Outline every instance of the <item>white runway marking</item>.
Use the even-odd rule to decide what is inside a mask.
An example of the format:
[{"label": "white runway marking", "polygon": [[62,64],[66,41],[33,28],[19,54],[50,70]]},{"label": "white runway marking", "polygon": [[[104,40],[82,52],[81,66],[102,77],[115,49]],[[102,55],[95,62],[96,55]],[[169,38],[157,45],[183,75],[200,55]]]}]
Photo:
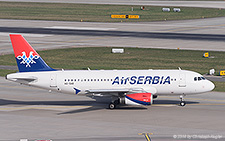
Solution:
[{"label": "white runway marking", "polygon": [[51,27],[45,27],[43,28],[54,29],[64,29],[79,30],[98,30],[107,31],[111,30],[115,30],[118,28],[102,28],[88,27],[74,27],[60,26],[53,26]]},{"label": "white runway marking", "polygon": [[0,36],[9,36],[9,34],[20,34],[25,37],[42,37],[53,36],[51,35],[47,34],[49,35],[41,34],[31,34],[17,33],[10,33],[0,32]]}]

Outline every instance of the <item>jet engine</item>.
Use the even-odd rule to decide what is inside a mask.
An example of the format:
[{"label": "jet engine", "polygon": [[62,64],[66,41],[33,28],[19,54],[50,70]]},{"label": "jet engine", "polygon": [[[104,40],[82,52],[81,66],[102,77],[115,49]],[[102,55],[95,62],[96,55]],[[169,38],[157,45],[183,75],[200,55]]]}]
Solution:
[{"label": "jet engine", "polygon": [[119,100],[121,104],[132,105],[151,105],[153,102],[153,95],[150,93],[133,93],[131,94],[127,94],[123,97],[120,97]]}]

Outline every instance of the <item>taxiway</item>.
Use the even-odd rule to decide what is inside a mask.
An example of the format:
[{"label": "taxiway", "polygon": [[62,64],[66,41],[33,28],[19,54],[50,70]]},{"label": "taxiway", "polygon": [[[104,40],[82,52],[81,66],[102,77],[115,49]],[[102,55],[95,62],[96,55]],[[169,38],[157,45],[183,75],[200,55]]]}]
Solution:
[{"label": "taxiway", "polygon": [[[43,90],[10,82],[1,77],[0,78],[0,123],[1,125],[0,140],[9,141],[16,141],[22,138],[28,139],[32,141],[39,139],[51,139],[55,141],[93,140],[130,140],[141,141],[145,140],[144,136],[137,133],[154,133],[151,136],[152,140],[157,141],[170,141],[185,140],[188,138],[182,138],[178,139],[179,136],[184,135],[194,136],[195,135],[201,135],[206,136],[210,135],[217,136],[219,141],[224,140],[225,134],[224,120],[225,114],[225,93],[215,92],[190,96],[185,97],[187,104],[184,108],[179,106],[179,97],[168,97],[162,96],[155,100],[153,105],[148,107],[119,107],[118,109],[112,110],[107,109],[107,104],[100,104],[89,98],[81,96],[69,95],[57,93],[49,93],[48,90]],[[207,138],[206,141],[211,141],[216,139],[211,138]],[[196,137],[195,140],[200,139]]]},{"label": "taxiway", "polygon": [[103,23],[81,22],[43,21],[21,20],[14,20],[0,19],[0,54],[12,53],[12,50],[9,39],[9,33],[21,33],[32,45],[37,50],[61,48],[88,47],[128,47],[151,48],[176,49],[195,50],[218,51],[225,51],[225,37],[224,33],[225,25],[225,17],[220,18],[215,18],[194,20],[174,21],[168,21],[144,23]]}]

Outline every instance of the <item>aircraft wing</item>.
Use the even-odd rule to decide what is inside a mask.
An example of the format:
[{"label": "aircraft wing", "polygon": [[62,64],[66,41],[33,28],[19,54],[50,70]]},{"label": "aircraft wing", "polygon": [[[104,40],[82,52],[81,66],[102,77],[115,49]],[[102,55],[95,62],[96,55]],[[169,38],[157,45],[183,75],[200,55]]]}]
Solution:
[{"label": "aircraft wing", "polygon": [[153,102],[153,94],[150,92],[145,91],[143,88],[123,88],[119,89],[92,89],[86,90],[87,94],[85,95],[99,102],[111,102],[109,106],[110,110],[111,109],[116,105],[120,103],[130,105],[151,105]]},{"label": "aircraft wing", "polygon": [[155,94],[157,93],[157,90],[153,87],[150,87],[146,88],[128,88],[112,89],[89,89],[85,91],[87,94],[92,94],[90,93],[95,94],[93,93],[97,94],[95,93],[99,94],[100,93],[104,95],[106,94],[109,95],[107,94],[111,94],[115,95],[115,93],[119,94],[120,93],[127,93],[129,92],[134,93],[138,93],[143,92],[141,93],[145,92]]},{"label": "aircraft wing", "polygon": [[123,89],[90,89],[85,91],[88,93],[124,93],[134,91],[143,91],[143,89],[142,88],[134,89],[129,89],[125,88]]}]

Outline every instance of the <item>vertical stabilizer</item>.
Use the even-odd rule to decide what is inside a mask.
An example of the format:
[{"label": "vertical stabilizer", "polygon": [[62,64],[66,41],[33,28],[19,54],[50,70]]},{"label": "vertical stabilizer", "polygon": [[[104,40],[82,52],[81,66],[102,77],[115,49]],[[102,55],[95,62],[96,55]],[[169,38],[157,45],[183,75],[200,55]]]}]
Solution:
[{"label": "vertical stabilizer", "polygon": [[20,73],[21,72],[25,72],[42,71],[54,71],[54,69],[53,69],[47,65],[37,52],[33,49],[31,45],[19,34],[10,34],[10,37],[14,52],[18,67]]}]

